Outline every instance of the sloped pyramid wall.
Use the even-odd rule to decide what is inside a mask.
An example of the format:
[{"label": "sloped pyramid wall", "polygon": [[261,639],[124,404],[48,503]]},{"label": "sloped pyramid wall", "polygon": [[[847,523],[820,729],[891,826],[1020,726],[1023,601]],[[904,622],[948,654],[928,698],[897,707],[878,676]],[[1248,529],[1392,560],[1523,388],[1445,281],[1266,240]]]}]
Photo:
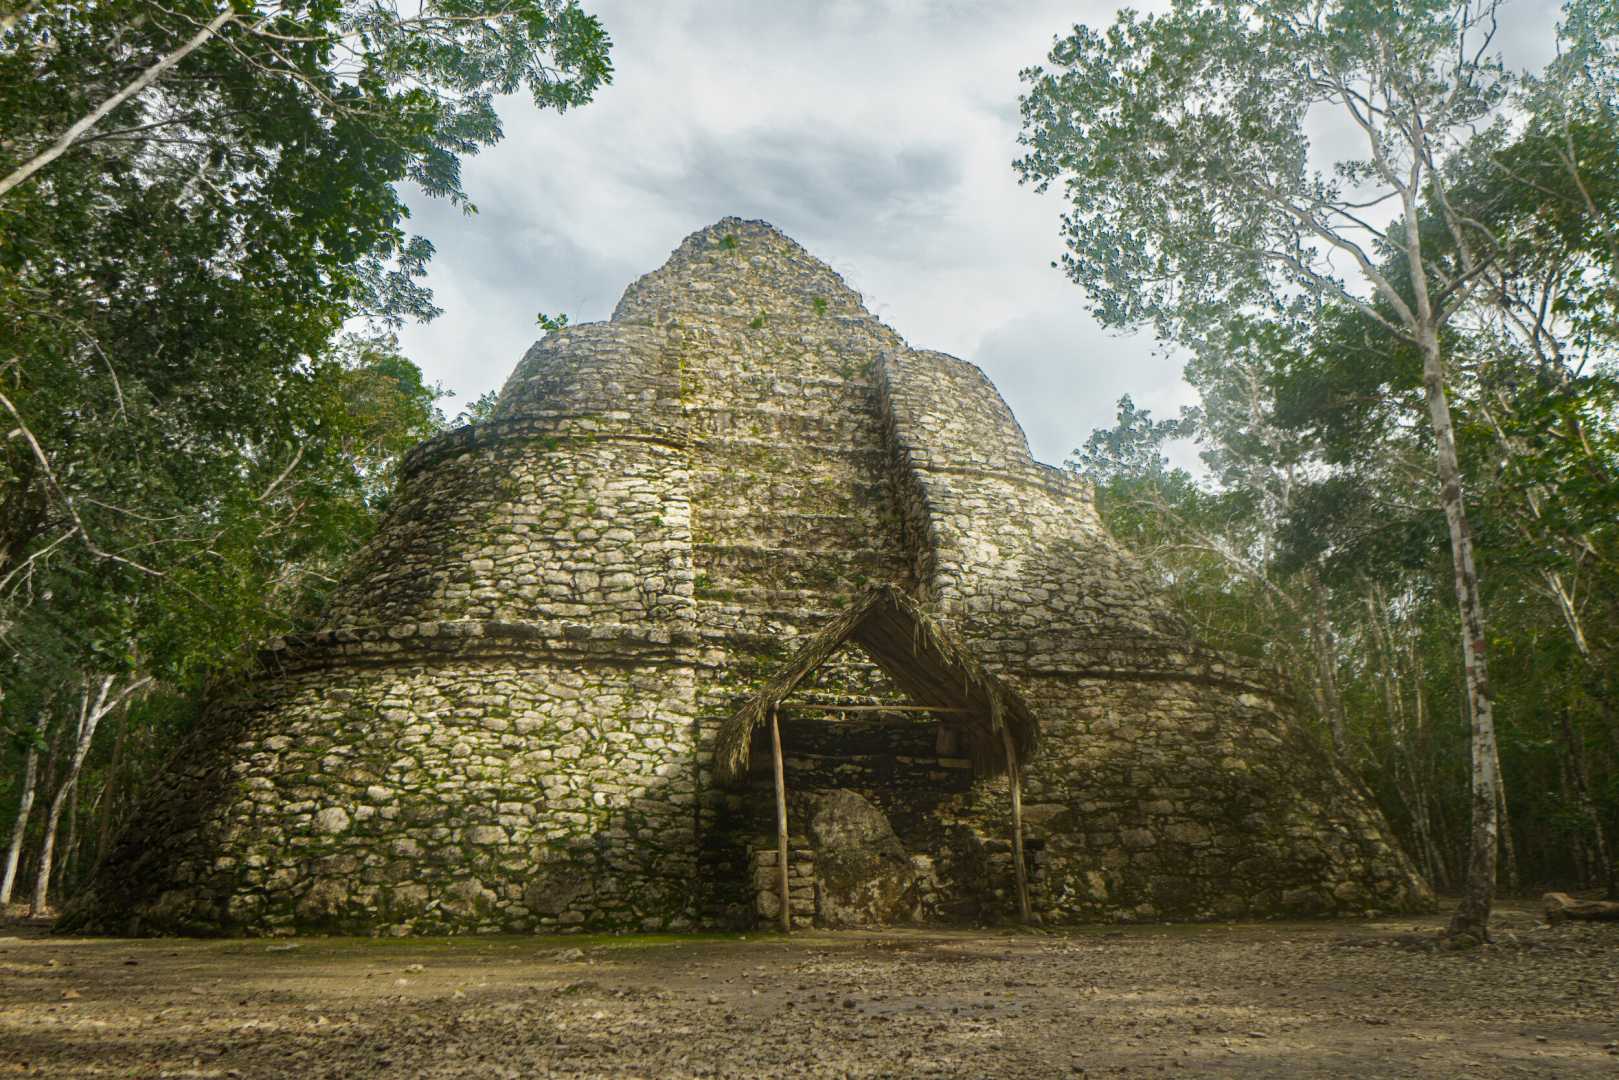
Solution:
[{"label": "sloped pyramid wall", "polygon": [[[319,633],[271,648],[260,676],[219,707],[156,788],[70,921],[120,932],[275,932],[303,928],[399,933],[587,927],[673,929],[736,918],[748,902],[747,839],[757,820],[747,793],[717,789],[708,766],[716,726],[809,633],[869,581],[897,581],[928,599],[1036,709],[1044,741],[1026,779],[1031,841],[1043,857],[1034,903],[1048,919],[1302,913],[1420,907],[1430,899],[1364,794],[1299,732],[1266,675],[1197,645],[1102,529],[1082,483],[1031,460],[1021,432],[991,384],[969,363],[907,348],[830,269],[764,223],[727,219],[688,238],[663,268],[631,285],[610,321],[554,331],[522,358],[489,423],[441,435],[409,454],[387,522],[354,563]],[[935,914],[994,918],[1011,910],[1005,780],[949,785],[910,831],[937,873]],[[876,705],[903,698],[854,651],[819,673],[809,700]]]},{"label": "sloped pyramid wall", "polygon": [[921,553],[921,592],[1027,701],[1042,723],[1042,749],[1026,770],[1024,798],[1029,837],[1042,846],[1045,871],[1038,900],[1048,917],[1225,917],[1420,908],[1432,901],[1367,794],[1299,727],[1273,673],[1202,645],[1148,584],[1149,576],[1104,532],[1085,482],[1032,459],[1021,429],[992,385],[975,366],[942,354],[902,349],[883,354],[878,370],[906,521]]}]

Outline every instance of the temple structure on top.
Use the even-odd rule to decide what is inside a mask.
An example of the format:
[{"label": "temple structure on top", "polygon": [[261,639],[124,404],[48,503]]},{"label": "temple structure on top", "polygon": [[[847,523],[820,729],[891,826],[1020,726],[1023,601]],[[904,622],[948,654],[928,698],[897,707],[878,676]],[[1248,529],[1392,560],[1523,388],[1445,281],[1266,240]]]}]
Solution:
[{"label": "temple structure on top", "polygon": [[1432,899],[1366,794],[1299,725],[1291,698],[1267,671],[1198,642],[1099,521],[1086,483],[1032,459],[1020,427],[981,370],[960,359],[910,348],[830,269],[767,224],[728,218],[687,238],[662,268],[631,284],[610,320],[552,331],[522,357],[488,422],[439,435],[408,454],[386,521],[354,561],[317,634],[273,643],[254,678],[213,707],[201,732],[155,787],[68,921],[81,928],[140,933],[265,933],[308,929],[400,933],[738,926],[779,917],[772,751],[765,710],[778,716],[791,837],[791,914],[830,925],[1000,920],[1018,912],[1009,785],[1020,785],[1028,903],[1045,922],[1318,914],[1424,908]]}]

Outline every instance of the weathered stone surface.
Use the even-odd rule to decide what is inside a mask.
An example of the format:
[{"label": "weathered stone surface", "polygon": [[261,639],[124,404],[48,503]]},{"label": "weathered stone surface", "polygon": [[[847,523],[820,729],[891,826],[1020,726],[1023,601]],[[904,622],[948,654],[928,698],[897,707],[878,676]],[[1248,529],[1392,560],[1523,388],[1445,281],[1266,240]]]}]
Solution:
[{"label": "weathered stone surface", "polygon": [[[896,581],[931,605],[1029,705],[1041,726],[1041,748],[1025,769],[1033,903],[1047,921],[1402,909],[1431,902],[1367,797],[1300,729],[1274,676],[1198,643],[1101,526],[1084,482],[1033,460],[1006,403],[971,363],[907,347],[831,269],[765,224],[728,219],[688,237],[664,267],[631,285],[610,321],[554,331],[529,350],[505,386],[491,421],[433,438],[407,454],[387,520],[352,564],[317,632],[270,644],[256,678],[218,704],[105,861],[74,922],[120,932],[284,932],[301,927],[383,933],[677,928],[753,921],[759,903],[751,851],[775,844],[769,773],[741,792],[717,789],[709,766],[715,730],[794,648],[870,581]],[[975,778],[953,721],[868,713],[783,716],[789,790],[854,792],[887,820],[924,919],[1002,919],[1014,911],[1006,781]],[[794,700],[871,706],[906,700],[868,661],[852,652],[831,658]],[[810,802],[794,799],[791,831],[806,832]],[[824,879],[826,851],[794,856]]]},{"label": "weathered stone surface", "polygon": [[818,916],[825,925],[833,927],[881,926],[914,921],[920,916],[918,887],[910,857],[881,810],[853,790],[835,789],[810,795],[805,813],[815,853],[814,861]]},{"label": "weathered stone surface", "polygon": [[340,807],[329,807],[322,810],[315,815],[314,822],[316,828],[319,832],[329,834],[339,834],[346,830],[350,823],[350,818],[347,812]]}]

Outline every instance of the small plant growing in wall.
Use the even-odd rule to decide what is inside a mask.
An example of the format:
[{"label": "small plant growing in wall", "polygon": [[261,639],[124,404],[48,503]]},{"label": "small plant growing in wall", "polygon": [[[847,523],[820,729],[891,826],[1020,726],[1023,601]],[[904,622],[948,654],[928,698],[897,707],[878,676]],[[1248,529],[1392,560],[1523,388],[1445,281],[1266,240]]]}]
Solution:
[{"label": "small plant growing in wall", "polygon": [[723,250],[732,251],[736,251],[739,245],[738,239],[735,234],[726,234],[719,240],[719,245]]},{"label": "small plant growing in wall", "polygon": [[825,297],[818,296],[812,299],[812,307],[817,315],[824,315],[828,312],[829,303]]},{"label": "small plant growing in wall", "polygon": [[562,314],[553,316],[541,311],[537,316],[536,321],[539,326],[548,333],[561,330],[569,325],[569,316]]},{"label": "small plant growing in wall", "polygon": [[767,313],[761,312],[752,319],[749,324],[750,328],[757,330],[765,328],[768,318]]}]

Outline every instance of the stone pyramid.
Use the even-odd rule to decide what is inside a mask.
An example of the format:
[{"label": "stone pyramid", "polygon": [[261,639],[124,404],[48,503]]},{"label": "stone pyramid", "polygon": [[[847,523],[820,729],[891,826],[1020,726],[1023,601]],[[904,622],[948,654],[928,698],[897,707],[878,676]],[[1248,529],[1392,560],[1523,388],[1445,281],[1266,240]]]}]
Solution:
[{"label": "stone pyramid", "polygon": [[[738,925],[752,918],[751,844],[768,827],[754,790],[719,787],[711,769],[714,730],[793,648],[871,582],[894,582],[929,607],[1026,701],[1040,724],[1040,748],[1023,777],[1035,907],[1047,921],[1303,915],[1426,907],[1432,901],[1365,792],[1301,730],[1291,698],[1266,671],[1198,643],[1099,522],[1086,484],[1032,459],[1020,427],[984,374],[959,358],[911,349],[829,268],[766,223],[728,218],[687,238],[662,268],[631,284],[610,320],[550,332],[520,360],[489,422],[436,436],[408,454],[386,522],[356,559],[316,634],[273,643],[257,676],[220,703],[153,792],[68,921],[116,932],[256,933],[311,929],[388,933]],[[954,754],[950,721],[875,710],[905,699],[854,650],[819,673],[803,700],[865,711],[825,711],[784,725],[795,787],[855,791],[885,814],[914,865],[913,920],[997,920],[1012,911],[1005,780],[975,777]]]}]

